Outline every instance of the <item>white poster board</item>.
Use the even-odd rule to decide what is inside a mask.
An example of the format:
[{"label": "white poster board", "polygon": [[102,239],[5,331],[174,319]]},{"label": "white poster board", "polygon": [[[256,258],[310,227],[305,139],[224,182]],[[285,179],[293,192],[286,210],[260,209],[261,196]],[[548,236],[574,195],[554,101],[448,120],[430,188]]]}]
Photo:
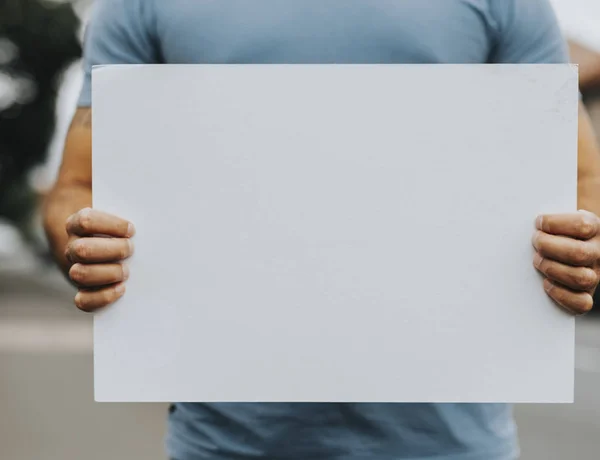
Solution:
[{"label": "white poster board", "polygon": [[577,68],[567,65],[271,65],[241,66],[183,65],[179,66],[106,66],[93,70],[93,167],[94,207],[128,218],[138,227],[127,296],[95,318],[95,394],[98,401],[315,401],[490,402],[566,402],[573,398],[574,319],[557,308],[542,290],[542,279],[532,266],[534,221],[537,213],[576,211]]}]

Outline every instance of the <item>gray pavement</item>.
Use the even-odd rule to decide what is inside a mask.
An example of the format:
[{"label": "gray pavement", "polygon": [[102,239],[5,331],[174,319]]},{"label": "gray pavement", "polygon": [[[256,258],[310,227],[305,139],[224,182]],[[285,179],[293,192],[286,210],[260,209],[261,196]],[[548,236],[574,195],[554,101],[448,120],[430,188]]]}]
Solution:
[{"label": "gray pavement", "polygon": [[[164,460],[163,446],[166,404],[117,404],[97,403],[93,402],[93,371],[91,318],[75,311],[72,305],[72,290],[55,270],[45,271],[19,257],[19,264],[0,255],[0,460]],[[600,320],[585,318],[578,323],[577,342],[576,403],[561,405],[518,405],[516,409],[524,460],[600,460]]]}]

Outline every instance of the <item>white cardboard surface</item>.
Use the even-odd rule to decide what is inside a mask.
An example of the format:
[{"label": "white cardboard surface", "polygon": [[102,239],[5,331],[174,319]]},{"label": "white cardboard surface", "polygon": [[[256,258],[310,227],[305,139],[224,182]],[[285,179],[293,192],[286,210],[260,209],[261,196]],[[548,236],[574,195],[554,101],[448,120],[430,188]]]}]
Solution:
[{"label": "white cardboard surface", "polygon": [[534,218],[539,213],[576,211],[577,70],[570,65],[410,65],[365,66],[299,65],[240,66],[185,65],[177,66],[112,66],[93,69],[93,157],[94,207],[132,219],[138,230],[126,297],[95,318],[95,394],[98,401],[380,401],[425,402],[567,402],[573,399],[574,319],[557,308],[543,291],[541,277],[532,267]]}]

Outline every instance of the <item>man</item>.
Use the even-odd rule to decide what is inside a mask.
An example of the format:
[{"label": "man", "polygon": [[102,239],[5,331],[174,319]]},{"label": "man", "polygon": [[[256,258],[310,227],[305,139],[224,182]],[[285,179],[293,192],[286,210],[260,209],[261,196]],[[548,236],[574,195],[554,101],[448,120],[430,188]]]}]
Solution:
[{"label": "man", "polygon": [[[325,0],[321,1],[279,0],[246,1],[238,0],[104,0],[99,3],[88,31],[85,52],[86,77],[77,112],[67,139],[60,175],[46,206],[45,225],[59,264],[80,289],[75,298],[76,306],[87,312],[107,306],[123,295],[129,271],[123,261],[132,254],[133,225],[124,219],[91,209],[91,162],[90,69],[96,64],[146,63],[568,63],[566,48],[548,0]],[[219,404],[181,403],[171,406],[167,444],[170,457],[179,460],[260,458],[265,459],[376,460],[425,459],[454,460],[507,460],[519,457],[511,406],[499,404]],[[532,216],[533,242],[537,250],[534,264],[545,276],[543,287],[561,308],[578,315],[592,308],[592,293],[598,282],[600,251],[600,156],[586,115],[582,108],[579,135],[579,207],[587,210],[560,215]],[[173,222],[173,235],[166,235],[164,244],[177,235],[177,222]],[[539,174],[544,174],[544,165],[540,163]],[[96,233],[113,237],[95,238]]]}]

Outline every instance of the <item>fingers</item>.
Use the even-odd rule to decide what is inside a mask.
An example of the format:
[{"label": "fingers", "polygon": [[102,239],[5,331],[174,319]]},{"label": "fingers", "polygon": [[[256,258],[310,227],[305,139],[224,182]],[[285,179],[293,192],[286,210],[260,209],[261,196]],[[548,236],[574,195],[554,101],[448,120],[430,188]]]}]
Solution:
[{"label": "fingers", "polygon": [[541,231],[536,231],[533,240],[533,245],[543,258],[547,258],[564,263],[568,265],[579,266],[592,266],[600,257],[600,249],[595,241],[583,241],[563,236],[552,235]]},{"label": "fingers", "polygon": [[95,287],[108,285],[127,280],[129,276],[129,270],[127,266],[123,264],[94,264],[90,265],[75,263],[69,271],[69,276],[73,282],[82,287]]},{"label": "fingers", "polygon": [[[113,303],[123,295],[125,291],[124,281],[128,280],[129,272],[127,266],[119,262],[133,255],[133,244],[129,238],[133,236],[135,232],[134,226],[126,220],[119,217],[89,208],[85,208],[69,217],[66,224],[67,233],[73,236],[66,249],[65,256],[73,264],[69,272],[69,277],[77,284],[82,287],[75,297],[75,304],[79,309],[89,312],[105,307]],[[94,235],[106,235],[107,237],[94,237]]]},{"label": "fingers", "polygon": [[534,266],[549,279],[576,291],[592,291],[596,286],[598,282],[598,276],[594,270],[586,267],[573,267],[548,259],[544,259],[537,252],[534,256]]},{"label": "fingers", "polygon": [[593,306],[593,298],[591,294],[586,292],[575,292],[565,287],[556,284],[546,279],[544,281],[544,288],[547,294],[558,304],[566,310],[577,315],[585,314],[591,310]]},{"label": "fingers", "polygon": [[75,305],[81,310],[87,312],[92,312],[96,310],[107,306],[113,303],[123,296],[125,292],[125,286],[122,282],[102,289],[94,290],[80,290],[75,297]]},{"label": "fingers", "polygon": [[597,216],[586,211],[580,211],[576,213],[565,214],[539,215],[536,220],[536,228],[548,234],[566,236],[583,240],[587,240],[592,238],[597,235],[600,230],[600,221]]},{"label": "fingers", "polygon": [[89,208],[85,208],[70,216],[67,220],[66,229],[69,234],[83,236],[95,235],[99,234],[116,237],[125,238],[133,236],[135,232],[133,224],[119,217]]},{"label": "fingers", "polygon": [[88,238],[79,238],[72,241],[68,245],[66,251],[66,258],[73,263],[77,262],[90,264],[91,263],[116,262],[123,260],[131,256],[134,250],[132,241],[128,238],[112,238],[90,237]]}]

